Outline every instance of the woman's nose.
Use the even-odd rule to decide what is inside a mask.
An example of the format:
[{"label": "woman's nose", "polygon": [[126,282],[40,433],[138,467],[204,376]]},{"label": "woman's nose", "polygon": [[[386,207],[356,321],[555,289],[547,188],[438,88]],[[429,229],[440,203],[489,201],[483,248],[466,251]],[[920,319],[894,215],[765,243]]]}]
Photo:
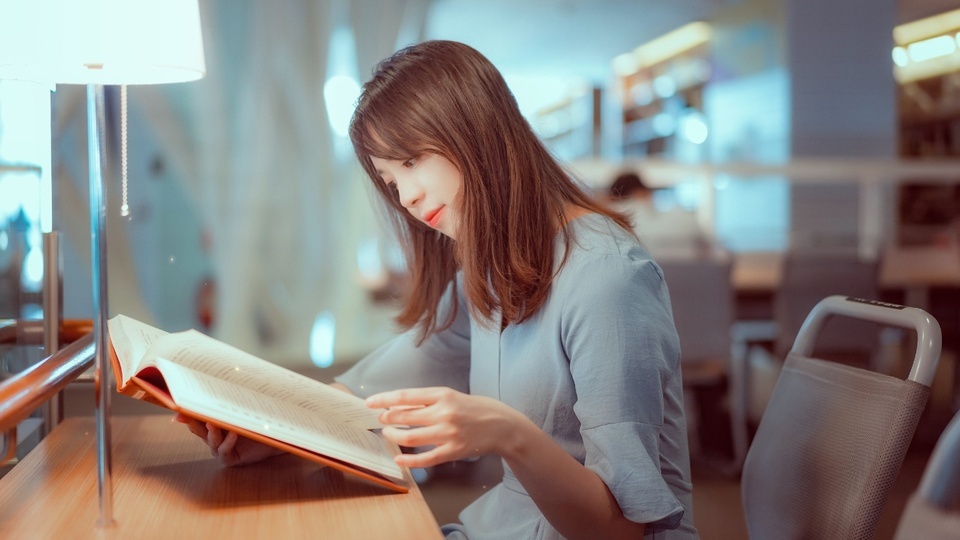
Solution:
[{"label": "woman's nose", "polygon": [[411,209],[415,207],[423,198],[423,191],[417,182],[408,179],[404,181],[396,181],[400,203],[406,208]]}]

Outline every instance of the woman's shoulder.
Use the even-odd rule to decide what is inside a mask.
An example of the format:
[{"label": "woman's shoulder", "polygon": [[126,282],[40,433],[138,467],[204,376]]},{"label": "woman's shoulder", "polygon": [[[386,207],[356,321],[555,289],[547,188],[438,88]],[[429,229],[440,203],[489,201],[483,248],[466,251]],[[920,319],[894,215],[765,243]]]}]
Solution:
[{"label": "woman's shoulder", "polygon": [[586,325],[603,327],[621,324],[617,321],[643,319],[649,322],[658,321],[663,324],[648,325],[647,328],[667,328],[669,324],[669,298],[662,270],[632,233],[624,230],[614,221],[602,215],[589,215],[577,219],[573,229],[567,258],[556,276],[551,294],[558,304],[562,324],[569,328],[583,329]]},{"label": "woman's shoulder", "polygon": [[599,258],[621,258],[626,262],[653,262],[650,254],[631,230],[625,229],[612,219],[601,214],[591,213],[579,217],[569,222],[567,228],[570,240],[569,245],[568,260],[573,260],[589,264]]},{"label": "woman's shoulder", "polygon": [[646,275],[657,281],[662,280],[662,273],[650,254],[634,234],[606,216],[599,214],[586,214],[568,223],[569,244],[565,245],[561,236],[558,254],[563,263],[557,278],[563,281],[571,280],[572,284],[594,283],[640,275]]}]

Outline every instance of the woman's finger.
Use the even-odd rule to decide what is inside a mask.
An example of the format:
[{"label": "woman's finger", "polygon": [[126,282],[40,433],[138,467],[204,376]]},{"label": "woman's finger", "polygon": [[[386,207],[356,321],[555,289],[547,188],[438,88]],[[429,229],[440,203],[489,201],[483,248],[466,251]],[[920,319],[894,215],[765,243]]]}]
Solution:
[{"label": "woman's finger", "polygon": [[195,435],[200,438],[206,441],[208,436],[208,432],[204,424],[198,421],[191,419],[187,419],[186,421],[182,421],[178,416],[177,421],[185,424],[188,429]]},{"label": "woman's finger", "polygon": [[208,422],[206,426],[208,434],[207,437],[207,443],[211,450],[212,455],[215,457],[219,457],[219,448],[223,440],[223,435],[220,428]]},{"label": "woman's finger", "polygon": [[435,403],[445,395],[454,391],[449,388],[443,387],[431,387],[429,388],[414,388],[391,391],[372,395],[365,400],[367,406],[371,408],[386,408],[398,406],[426,406]]},{"label": "woman's finger", "polygon": [[236,445],[239,437],[237,433],[232,431],[226,433],[226,435],[217,449],[218,456],[223,464],[230,466],[242,464],[242,460],[238,451],[236,451]]},{"label": "woman's finger", "polygon": [[443,427],[435,425],[406,429],[388,426],[383,428],[382,432],[383,436],[392,442],[401,446],[414,447],[433,445],[439,445],[446,442],[442,437],[442,433]]},{"label": "woman's finger", "polygon": [[434,407],[412,406],[395,406],[381,412],[378,418],[381,423],[385,425],[414,426],[422,426],[436,423]]},{"label": "woman's finger", "polygon": [[400,454],[395,457],[395,462],[402,467],[415,468],[426,468],[442,464],[458,458],[449,455],[449,451],[443,446],[439,446],[430,450],[424,452],[411,454]]}]

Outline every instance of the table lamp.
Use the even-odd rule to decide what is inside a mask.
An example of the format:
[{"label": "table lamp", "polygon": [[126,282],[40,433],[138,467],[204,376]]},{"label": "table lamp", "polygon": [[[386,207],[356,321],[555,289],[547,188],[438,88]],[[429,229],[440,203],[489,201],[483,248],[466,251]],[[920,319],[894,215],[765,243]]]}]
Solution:
[{"label": "table lamp", "polygon": [[106,240],[104,229],[106,210],[103,194],[102,159],[100,131],[104,125],[103,86],[172,83],[199,79],[206,75],[199,12],[197,0],[0,0],[0,79],[17,79],[49,84],[82,84],[87,86],[87,129],[91,242],[91,266],[94,320],[98,485],[100,501],[100,526],[113,524],[110,433],[110,393],[107,333]]}]

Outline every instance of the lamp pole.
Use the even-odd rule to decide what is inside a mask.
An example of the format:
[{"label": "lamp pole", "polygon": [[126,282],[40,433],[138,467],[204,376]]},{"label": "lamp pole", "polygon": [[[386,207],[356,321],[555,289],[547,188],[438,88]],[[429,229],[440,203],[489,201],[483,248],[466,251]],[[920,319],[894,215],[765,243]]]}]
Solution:
[{"label": "lamp pole", "polygon": [[113,524],[112,466],[110,418],[110,375],[106,352],[108,347],[106,329],[108,312],[107,290],[106,237],[104,227],[106,219],[102,171],[101,130],[105,126],[104,109],[104,91],[102,85],[87,84],[86,88],[88,157],[91,248],[91,265],[93,296],[95,358],[94,363],[96,396],[95,401],[97,436],[97,468],[100,514],[98,525],[105,527]]}]

